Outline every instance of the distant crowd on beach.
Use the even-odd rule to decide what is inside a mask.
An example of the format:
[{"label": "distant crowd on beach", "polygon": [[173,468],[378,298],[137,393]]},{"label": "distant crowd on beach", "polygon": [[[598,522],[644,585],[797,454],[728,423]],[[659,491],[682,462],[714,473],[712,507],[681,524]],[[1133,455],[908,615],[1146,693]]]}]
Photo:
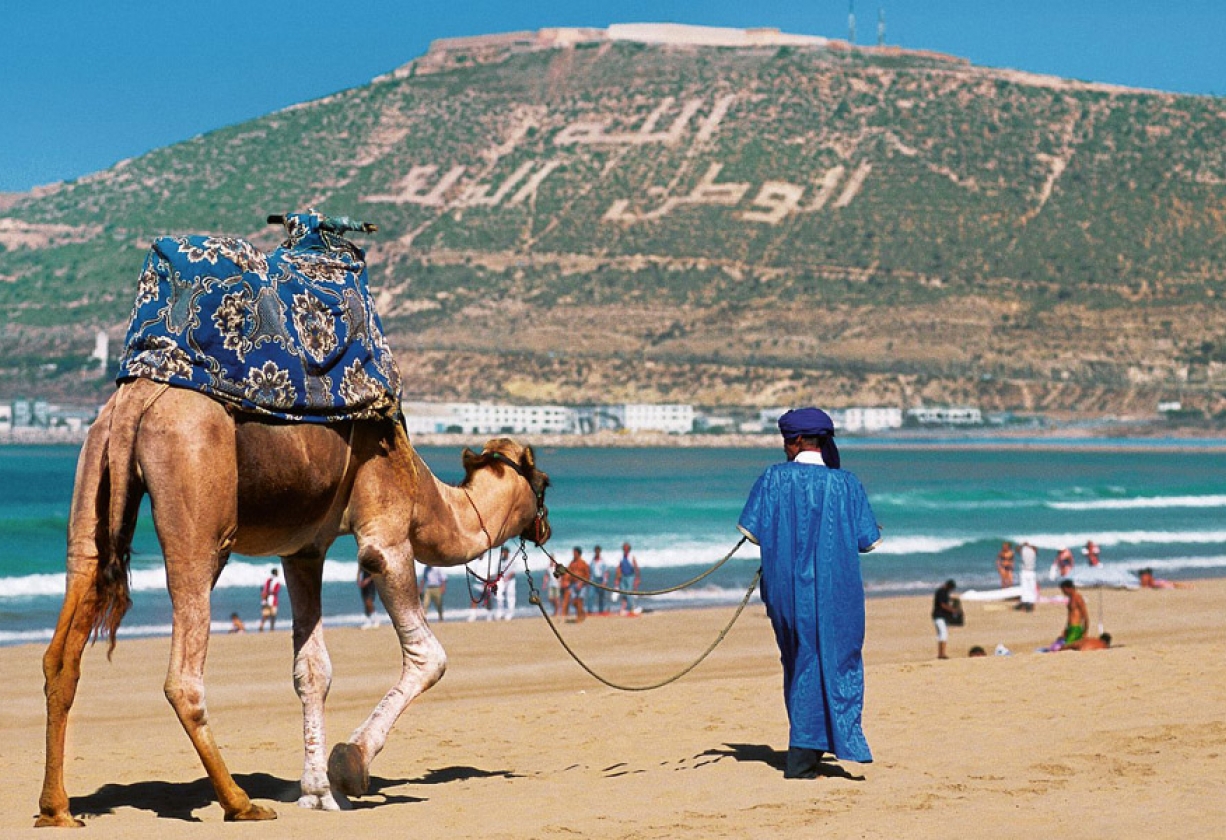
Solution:
[{"label": "distant crowd on beach", "polygon": [[564,568],[559,563],[543,575],[543,587],[547,592],[553,616],[581,624],[588,615],[606,616],[612,614],[613,605],[617,605],[617,614],[626,617],[640,616],[644,609],[638,605],[636,593],[641,587],[641,568],[629,542],[622,544],[622,557],[612,565],[603,557],[601,545],[594,546],[590,562],[584,558],[582,546],[573,546],[571,560]]},{"label": "distant crowd on beach", "polygon": [[[644,612],[638,602],[641,585],[641,568],[629,542],[624,542],[620,559],[610,562],[603,556],[601,545],[594,546],[591,561],[585,559],[582,546],[574,546],[569,564],[554,563],[541,574],[540,588],[553,616],[575,623],[583,622],[589,615],[637,617]],[[486,621],[509,620],[514,616],[518,600],[517,576],[508,547],[502,546],[496,564],[490,563],[488,576],[473,574],[469,587],[469,606],[466,617],[471,622],[482,616]],[[433,611],[440,623],[444,618],[444,597],[448,582],[442,568],[422,565],[419,569],[419,594],[423,610],[428,614]],[[259,590],[260,621],[258,631],[275,630],[281,587],[278,568],[273,567]],[[377,594],[372,575],[359,568],[356,581],[362,602],[364,630],[381,625],[376,609]],[[230,614],[230,633],[244,633],[248,628],[238,612]]]},{"label": "distant crowd on beach", "polygon": [[[585,559],[582,546],[574,546],[569,564],[553,563],[541,574],[540,589],[552,615],[573,623],[582,623],[589,615],[604,616],[615,614],[629,617],[641,615],[644,609],[636,603],[641,583],[641,568],[629,542],[624,542],[620,559],[612,563],[605,559],[601,545],[594,546],[590,561]],[[467,621],[474,621],[483,616],[485,621],[508,620],[514,616],[518,599],[518,581],[508,548],[503,546],[495,568],[492,564],[487,577],[476,577],[478,585],[470,587]],[[423,609],[429,614],[432,606],[440,622],[444,617],[443,597],[448,583],[441,569],[425,566],[420,577]],[[535,590],[535,580],[528,583]]]},{"label": "distant crowd on beach", "polygon": [[[1005,540],[995,562],[1002,590],[1018,585],[1022,588],[1022,608],[1026,608],[1028,581],[1027,572],[1034,572],[1037,564],[1037,549],[1028,541],[1019,541],[1016,553],[1012,542]],[[1073,577],[1075,564],[1074,553],[1067,547],[1062,547],[1057,551],[1048,576],[1054,580],[1062,580]],[[1156,589],[1179,588],[1181,583],[1155,577],[1152,568],[1146,567],[1135,571],[1140,587]],[[1090,568],[1100,568],[1102,564],[1099,546],[1091,538],[1081,550]],[[1015,562],[1020,560],[1020,580],[1015,583]],[[1037,597],[1037,577],[1034,584]],[[1030,601],[1031,609],[1034,601]]]},{"label": "distant crowd on beach", "polygon": [[[1059,584],[1067,612],[1065,625],[1061,633],[1051,645],[1040,648],[1041,652],[1102,650],[1110,647],[1112,639],[1111,634],[1103,632],[1096,639],[1087,635],[1090,619],[1089,609],[1082,594],[1078,591],[1072,577],[1064,577]],[[954,596],[958,585],[951,578],[935,590],[931,614],[937,635],[937,659],[948,659],[949,627],[964,626],[964,612],[959,599]],[[971,646],[968,653],[970,657],[986,656],[986,650],[981,646]],[[1002,643],[996,646],[995,654],[999,656],[1010,656],[1012,652]]]},{"label": "distant crowd on beach", "polygon": [[[1097,638],[1086,636],[1089,623],[1089,611],[1074,579],[1075,557],[1069,547],[1062,547],[1056,552],[1049,574],[1050,579],[1059,581],[1061,596],[1055,600],[1066,604],[1067,616],[1064,629],[1053,643],[1040,649],[1041,652],[1096,650],[1110,648],[1112,640],[1111,634],[1103,632]],[[1018,598],[1015,610],[1032,612],[1040,597],[1037,572],[1038,550],[1029,540],[1021,540],[1015,549],[1013,541],[1004,541],[996,559],[996,569],[1000,579],[1001,599]],[[957,584],[951,578],[935,590],[931,615],[936,628],[939,659],[948,659],[949,627],[963,626],[965,618],[960,600],[955,595]],[[1155,577],[1152,568],[1137,569],[1137,586],[1146,589],[1163,589],[1184,588],[1186,584]],[[1102,567],[1100,547],[1091,538],[1080,551],[1091,569]],[[986,648],[977,645],[970,648],[968,656],[987,656]],[[1012,652],[1000,643],[995,650],[995,655],[1008,655]]]},{"label": "distant crowd on beach", "polygon": [[[1023,604],[1028,604],[1032,608],[1034,601],[1026,599],[1027,591],[1032,585],[1037,599],[1037,570],[1038,552],[1034,545],[1027,540],[1019,541],[1016,552],[1012,542],[1004,541],[996,560],[996,566],[1002,590],[1019,584],[1022,588]],[[1050,577],[1054,579],[1063,579],[1072,576],[1075,563],[1073,552],[1067,547],[1062,547],[1057,552],[1052,564]],[[1088,540],[1081,551],[1091,568],[1101,566],[1100,548],[1093,540]],[[1015,583],[1015,565],[1020,560],[1021,566],[1019,580]],[[1028,577],[1028,573],[1036,576],[1032,579]]]}]

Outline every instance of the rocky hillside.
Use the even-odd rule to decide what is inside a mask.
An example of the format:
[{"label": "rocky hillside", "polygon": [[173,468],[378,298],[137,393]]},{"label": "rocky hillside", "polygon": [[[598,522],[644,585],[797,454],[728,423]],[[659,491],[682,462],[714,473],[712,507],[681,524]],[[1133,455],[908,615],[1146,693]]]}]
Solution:
[{"label": "rocky hillside", "polygon": [[955,58],[753,33],[728,43],[648,35],[633,29],[559,30],[438,43],[427,55],[365,86],[164,148],[94,175],[0,201],[0,394],[105,395],[109,380],[86,367],[96,328],[122,337],[145,247],[159,233],[227,233],[275,246],[278,232],[261,226],[266,213],[310,207],[377,221],[382,232],[364,241],[384,321],[413,397],[579,402],[682,401],[709,405],[974,403],[984,408],[1088,415],[1152,413],[1161,398],[1213,415],[1226,411],[1226,100],[1100,86],[976,67]]}]

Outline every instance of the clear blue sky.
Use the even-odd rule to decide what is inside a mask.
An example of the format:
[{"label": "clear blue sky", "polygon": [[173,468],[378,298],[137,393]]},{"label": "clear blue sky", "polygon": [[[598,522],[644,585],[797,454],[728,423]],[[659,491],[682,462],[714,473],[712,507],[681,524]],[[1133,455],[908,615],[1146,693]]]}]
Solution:
[{"label": "clear blue sky", "polygon": [[[848,0],[780,2],[773,0],[534,0],[525,3],[512,0],[354,0],[350,2],[222,0],[188,3],[141,0],[27,0],[6,4],[0,27],[0,191],[23,191],[40,184],[83,176],[144,152],[366,82],[422,54],[435,38],[557,26],[603,27],[613,23],[661,21],[733,27],[772,26],[791,32],[846,38]],[[888,44],[954,53],[978,64],[1185,93],[1226,95],[1226,3],[1221,0],[860,0],[856,3],[858,43],[875,43],[878,8],[885,8]]]}]

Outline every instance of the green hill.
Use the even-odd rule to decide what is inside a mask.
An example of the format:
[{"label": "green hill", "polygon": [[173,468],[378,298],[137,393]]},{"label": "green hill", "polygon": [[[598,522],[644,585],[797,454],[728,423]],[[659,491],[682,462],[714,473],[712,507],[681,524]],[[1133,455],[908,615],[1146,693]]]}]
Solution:
[{"label": "green hill", "polygon": [[1160,398],[1213,415],[1226,411],[1226,143],[1225,101],[1109,87],[982,68],[940,55],[829,46],[708,47],[616,41],[594,31],[554,48],[542,33],[451,42],[373,83],[152,152],[86,178],[6,199],[0,219],[0,394],[101,395],[109,380],[82,371],[97,328],[122,337],[145,247],[162,233],[227,233],[273,247],[279,232],[260,226],[266,213],[311,207],[377,221],[383,232],[365,241],[383,318],[411,396],[564,402],[681,401],[712,405],[973,403],[988,409],[1103,414],[1152,414]]}]

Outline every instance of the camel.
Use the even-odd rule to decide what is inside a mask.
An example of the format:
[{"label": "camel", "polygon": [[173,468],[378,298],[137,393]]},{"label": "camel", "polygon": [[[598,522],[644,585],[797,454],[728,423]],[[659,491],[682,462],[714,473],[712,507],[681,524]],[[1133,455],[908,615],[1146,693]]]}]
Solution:
[{"label": "camel", "polygon": [[[195,391],[138,379],[119,385],[90,430],[79,457],[68,531],[66,597],[43,663],[47,704],[47,752],[37,826],[81,826],[71,814],[63,780],[67,718],[78,686],[83,649],[92,636],[109,635],[108,658],[115,647],[115,633],[129,604],[128,573],[131,539],[142,495],[149,494],[173,607],[170,661],[164,691],[212,782],[227,821],[274,819],[276,811],[252,802],[231,776],[215,741],[205,707],[204,672],[210,628],[210,593],[232,551],[255,556],[280,556],[292,607],[295,688],[303,705],[304,761],[299,806],[332,811],[368,790],[370,765],[408,704],[443,677],[447,656],[427,624],[419,599],[414,561],[436,566],[458,566],[519,534],[542,544],[550,534],[543,500],[549,477],[536,468],[532,449],[507,439],[490,440],[480,454],[464,450],[465,480],[457,487],[439,481],[413,449],[402,426],[390,419],[328,424],[270,422],[250,415],[235,415],[219,402]],[[321,622],[322,569],[327,548],[343,532],[355,535],[360,566],[371,574],[400,641],[402,664],[399,679],[360,726],[325,759],[324,706],[332,675]]]}]

